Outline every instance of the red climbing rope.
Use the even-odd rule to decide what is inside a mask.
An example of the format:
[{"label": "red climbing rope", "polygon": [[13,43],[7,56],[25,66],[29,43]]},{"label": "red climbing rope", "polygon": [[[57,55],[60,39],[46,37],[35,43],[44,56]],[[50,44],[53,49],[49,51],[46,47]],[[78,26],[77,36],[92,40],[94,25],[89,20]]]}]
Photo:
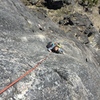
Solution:
[{"label": "red climbing rope", "polygon": [[0,89],[0,94],[1,94],[9,88],[15,84],[27,75],[37,68],[42,62],[46,60],[48,56],[47,56],[44,58],[39,62],[32,68],[27,71],[21,76],[10,84],[1,90]]}]

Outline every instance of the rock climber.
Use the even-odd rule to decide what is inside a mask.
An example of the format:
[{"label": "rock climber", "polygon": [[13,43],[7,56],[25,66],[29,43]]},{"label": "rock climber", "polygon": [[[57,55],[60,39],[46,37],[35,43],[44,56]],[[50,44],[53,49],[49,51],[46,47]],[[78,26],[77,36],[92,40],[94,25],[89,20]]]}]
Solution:
[{"label": "rock climber", "polygon": [[53,52],[62,54],[63,52],[62,48],[61,50],[61,45],[62,44],[58,43],[49,42],[46,47],[48,48],[46,49],[50,52]]}]

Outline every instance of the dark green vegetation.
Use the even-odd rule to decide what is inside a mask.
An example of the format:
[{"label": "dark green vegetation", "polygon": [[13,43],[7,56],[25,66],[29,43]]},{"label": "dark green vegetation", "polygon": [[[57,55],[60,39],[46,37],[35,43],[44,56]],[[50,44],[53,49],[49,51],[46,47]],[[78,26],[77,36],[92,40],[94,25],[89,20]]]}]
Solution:
[{"label": "dark green vegetation", "polygon": [[86,4],[86,1],[88,6],[93,6],[97,4],[98,2],[98,0],[82,0],[82,3],[85,4]]}]

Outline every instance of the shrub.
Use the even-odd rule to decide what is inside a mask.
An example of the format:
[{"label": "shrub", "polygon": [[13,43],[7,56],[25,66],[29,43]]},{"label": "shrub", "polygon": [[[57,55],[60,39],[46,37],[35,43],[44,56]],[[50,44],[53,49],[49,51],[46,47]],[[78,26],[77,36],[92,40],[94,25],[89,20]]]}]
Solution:
[{"label": "shrub", "polygon": [[97,4],[98,2],[98,0],[82,0],[82,3],[84,4],[88,3],[86,4],[91,7]]}]

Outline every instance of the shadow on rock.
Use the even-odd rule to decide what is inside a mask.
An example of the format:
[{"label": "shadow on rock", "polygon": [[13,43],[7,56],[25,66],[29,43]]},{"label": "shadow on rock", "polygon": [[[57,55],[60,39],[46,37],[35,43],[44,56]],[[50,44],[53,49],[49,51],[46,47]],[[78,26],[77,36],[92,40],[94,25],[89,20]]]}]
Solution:
[{"label": "shadow on rock", "polygon": [[52,2],[48,0],[44,0],[47,2],[44,3],[44,7],[45,6],[49,9],[54,9],[55,10],[59,9],[63,6],[63,2],[61,1],[54,1]]}]

